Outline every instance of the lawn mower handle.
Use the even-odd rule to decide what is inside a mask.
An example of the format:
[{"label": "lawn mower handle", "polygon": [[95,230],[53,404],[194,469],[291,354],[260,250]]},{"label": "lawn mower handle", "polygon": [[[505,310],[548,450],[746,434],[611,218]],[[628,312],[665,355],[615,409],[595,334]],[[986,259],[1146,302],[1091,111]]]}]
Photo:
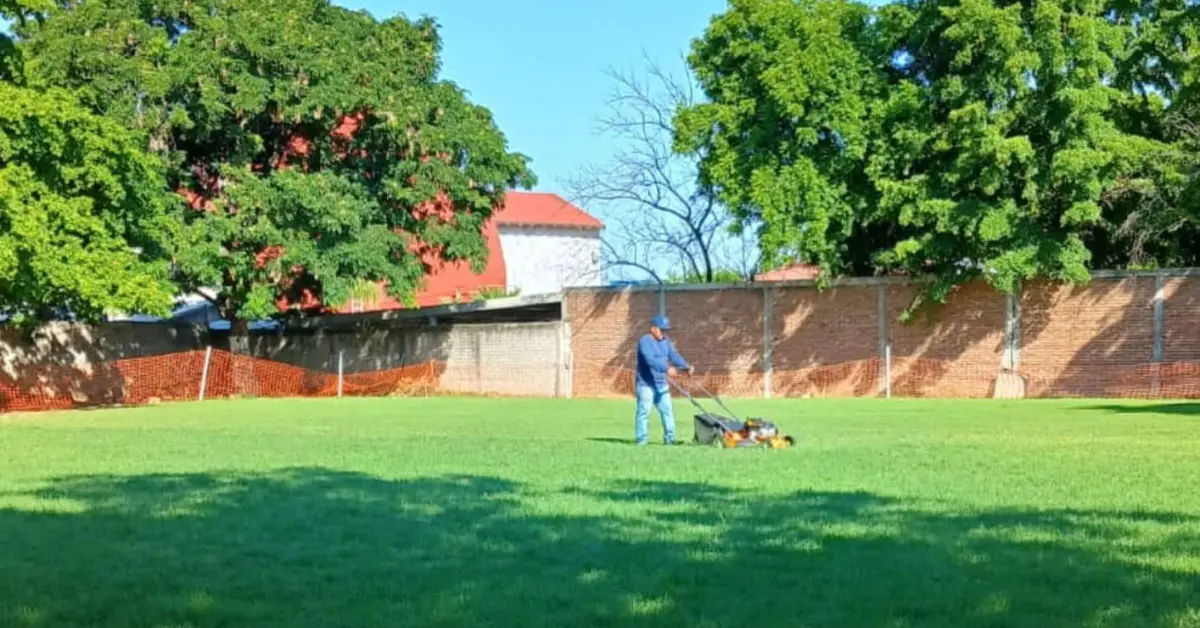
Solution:
[{"label": "lawn mower handle", "polygon": [[695,407],[701,412],[706,412],[703,406],[691,395],[689,391],[683,388],[682,386],[672,379],[668,382],[677,390]]},{"label": "lawn mower handle", "polygon": [[[710,398],[734,420],[741,422],[741,419],[733,411],[729,409],[717,395],[693,380],[692,385],[701,392]],[[670,383],[685,396],[696,407],[703,412],[703,408],[694,398],[692,394],[672,379]]]}]

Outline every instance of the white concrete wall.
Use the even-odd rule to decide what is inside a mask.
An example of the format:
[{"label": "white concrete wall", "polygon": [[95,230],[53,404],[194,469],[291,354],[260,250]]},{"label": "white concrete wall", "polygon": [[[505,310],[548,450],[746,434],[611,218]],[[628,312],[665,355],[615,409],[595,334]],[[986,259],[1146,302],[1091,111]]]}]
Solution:
[{"label": "white concrete wall", "polygon": [[[340,355],[347,377],[433,362],[436,377],[434,394],[457,393],[551,397],[569,395],[569,342],[563,322],[537,323],[470,324],[413,329],[370,329],[308,334],[258,334],[251,336],[251,356],[261,359],[246,366],[251,383],[238,383],[227,356],[223,361],[215,350],[207,390],[211,399],[218,390],[263,394],[260,382],[270,383],[271,394],[311,394],[336,377]],[[143,403],[150,397],[166,400],[197,399],[209,337],[202,327],[178,327],[156,324],[110,324],[98,326],[53,322],[40,328],[31,340],[17,331],[0,326],[0,416],[10,411],[65,409],[75,404],[108,405],[122,403]]]},{"label": "white concrete wall", "polygon": [[309,335],[284,335],[266,334],[255,338],[252,350],[255,357],[305,368],[314,374],[336,373],[339,353],[344,357],[344,372],[348,374],[367,373],[432,362],[437,364],[437,392],[552,397],[566,394],[563,322],[470,324],[414,329],[384,329]]},{"label": "white concrete wall", "polygon": [[574,229],[533,228],[501,226],[499,232],[507,273],[506,283],[509,289],[518,289],[524,295],[556,293],[570,287],[587,287],[604,285],[601,267],[601,241],[599,232]]},{"label": "white concrete wall", "polygon": [[435,362],[442,366],[438,382],[438,392],[445,393],[485,394],[547,397],[564,396],[566,388],[561,322],[538,323],[484,324],[422,329],[410,335],[406,361],[412,364]]}]

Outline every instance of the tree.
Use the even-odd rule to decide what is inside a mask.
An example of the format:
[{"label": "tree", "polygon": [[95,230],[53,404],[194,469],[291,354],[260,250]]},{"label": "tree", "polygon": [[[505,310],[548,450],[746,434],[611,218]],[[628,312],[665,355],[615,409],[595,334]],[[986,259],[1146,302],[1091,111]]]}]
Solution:
[{"label": "tree", "polygon": [[663,283],[663,273],[706,283],[736,275],[743,279],[752,276],[758,264],[753,245],[742,230],[730,233],[731,215],[715,198],[696,185],[697,160],[672,151],[674,132],[672,121],[676,109],[695,105],[694,88],[649,60],[644,77],[631,72],[613,71],[607,73],[616,86],[608,102],[608,114],[599,121],[600,131],[624,144],[609,164],[584,166],[569,183],[573,199],[590,209],[603,208],[607,227],[603,250],[608,266],[638,270]]},{"label": "tree", "polygon": [[1112,18],[1135,26],[1135,36],[1129,40],[1112,82],[1125,96],[1116,103],[1116,121],[1123,129],[1171,145],[1169,150],[1161,151],[1147,170],[1121,179],[1105,194],[1104,205],[1110,218],[1110,241],[1096,243],[1099,263],[1116,266],[1126,260],[1134,267],[1161,266],[1195,266],[1200,264],[1200,139],[1200,92],[1197,87],[1199,65],[1195,63],[1198,25],[1195,7],[1183,0],[1173,0],[1144,3],[1118,3],[1113,6]]},{"label": "tree", "polygon": [[917,298],[943,301],[958,283],[981,277],[1002,291],[1013,291],[1021,281],[1039,277],[1086,282],[1095,249],[1113,253],[1114,214],[1105,211],[1114,189],[1134,181],[1151,181],[1173,152],[1172,146],[1123,118],[1133,94],[1118,81],[1135,28],[1102,3],[913,0],[874,7],[846,0],[733,0],[729,11],[715,18],[688,58],[709,101],[681,109],[676,120],[676,149],[699,158],[701,185],[731,207],[738,219],[762,222],[761,242],[767,262],[791,256],[821,266],[824,279],[840,274],[903,273],[934,278]]},{"label": "tree", "polygon": [[366,13],[335,7],[326,0],[166,0],[150,5],[122,0],[61,4],[18,29],[31,80],[75,90],[86,105],[134,131],[167,166],[168,186],[187,199],[175,263],[176,278],[184,289],[216,288],[215,302],[240,336],[247,320],[277,315],[282,307],[292,310],[341,305],[364,282],[384,282],[390,295],[410,301],[431,264],[438,260],[467,260],[480,269],[488,256],[480,229],[509,188],[533,184],[524,156],[511,153],[487,110],[468,101],[460,88],[437,77],[440,43],[434,21],[398,17],[378,21]]},{"label": "tree", "polygon": [[[7,36],[0,36],[0,189],[0,314],[31,322],[68,314],[82,320],[97,321],[114,311],[166,314],[171,303],[167,250],[176,233],[171,217],[172,197],[168,194],[160,163],[145,152],[133,134],[112,121],[88,112],[67,90],[30,88],[24,84],[22,56]],[[20,21],[35,3],[0,2],[0,13],[7,19]]]}]

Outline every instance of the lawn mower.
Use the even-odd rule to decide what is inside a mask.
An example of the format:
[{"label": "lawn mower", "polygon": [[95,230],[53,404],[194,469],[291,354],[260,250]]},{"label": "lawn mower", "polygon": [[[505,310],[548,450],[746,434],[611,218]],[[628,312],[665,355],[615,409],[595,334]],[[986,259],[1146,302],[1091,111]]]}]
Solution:
[{"label": "lawn mower", "polygon": [[752,447],[777,449],[788,448],[794,444],[794,439],[790,436],[780,434],[776,424],[760,418],[748,418],[744,421],[740,420],[721,400],[718,396],[694,381],[691,386],[712,400],[730,416],[723,416],[708,412],[696,399],[689,390],[672,381],[673,386],[699,411],[694,417],[694,442],[701,444],[707,444],[725,448],[735,448]]}]

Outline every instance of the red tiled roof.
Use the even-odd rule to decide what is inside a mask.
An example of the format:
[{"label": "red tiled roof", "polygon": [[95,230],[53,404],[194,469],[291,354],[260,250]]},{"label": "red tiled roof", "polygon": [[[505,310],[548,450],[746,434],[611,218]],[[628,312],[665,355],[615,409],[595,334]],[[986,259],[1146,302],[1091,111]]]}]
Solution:
[{"label": "red tiled roof", "polygon": [[[433,265],[416,297],[419,307],[430,307],[452,302],[457,298],[472,299],[479,291],[489,289],[507,289],[506,254],[502,249],[498,232],[498,226],[526,226],[568,228],[587,230],[601,230],[603,223],[567,201],[551,193],[508,192],[504,206],[494,213],[492,219],[484,223],[483,232],[489,251],[489,258],[483,274],[474,274],[466,262],[448,263],[439,261]],[[378,286],[375,298],[362,303],[363,311],[374,311],[402,309],[403,305],[386,294],[383,286]],[[351,303],[332,309],[342,313],[351,311]]]},{"label": "red tiled roof", "polygon": [[816,279],[819,274],[819,267],[813,265],[801,264],[793,264],[755,275],[755,281],[763,282],[778,281],[801,280],[809,280]]},{"label": "red tiled roof", "polygon": [[[461,261],[452,263],[439,260],[435,262],[416,295],[417,306],[423,308],[453,303],[460,298],[471,301],[479,291],[487,289],[505,289],[507,276],[505,263],[497,228],[492,220],[483,225],[483,232],[489,251],[488,261],[482,274],[475,274],[471,269],[469,263]],[[378,285],[374,299],[362,303],[364,312],[403,309],[404,305],[386,294],[384,286]],[[352,310],[351,303],[336,309],[343,314]]]},{"label": "red tiled roof", "polygon": [[556,227],[589,230],[601,230],[604,226],[602,222],[554,193],[514,192],[507,193],[505,204],[494,215],[496,223],[501,226]]}]

